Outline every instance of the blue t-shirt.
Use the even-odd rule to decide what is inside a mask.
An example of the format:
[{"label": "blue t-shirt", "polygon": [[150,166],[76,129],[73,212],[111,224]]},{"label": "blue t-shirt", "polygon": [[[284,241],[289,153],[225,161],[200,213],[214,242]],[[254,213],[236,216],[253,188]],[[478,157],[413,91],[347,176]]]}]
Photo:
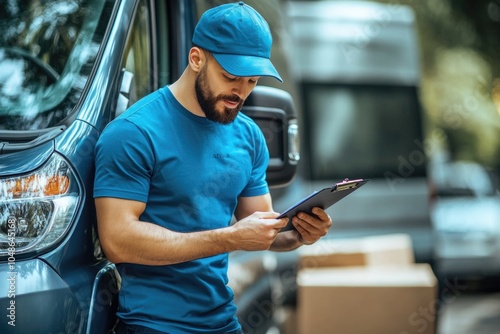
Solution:
[{"label": "blue t-shirt", "polygon": [[[96,146],[96,171],[94,197],[112,197],[145,202],[146,208],[139,220],[153,223],[175,231],[184,232],[200,231],[227,227],[230,223],[239,197],[259,196],[269,192],[265,177],[269,156],[265,140],[258,126],[248,117],[240,113],[233,123],[225,125],[219,124],[193,114],[184,108],[175,98],[167,86],[140,100],[121,116],[109,124],[103,132]],[[128,323],[145,326],[169,333],[224,333],[239,329],[233,293],[227,285],[228,253],[173,265],[151,266],[124,263],[116,265],[122,278],[118,316]]]}]

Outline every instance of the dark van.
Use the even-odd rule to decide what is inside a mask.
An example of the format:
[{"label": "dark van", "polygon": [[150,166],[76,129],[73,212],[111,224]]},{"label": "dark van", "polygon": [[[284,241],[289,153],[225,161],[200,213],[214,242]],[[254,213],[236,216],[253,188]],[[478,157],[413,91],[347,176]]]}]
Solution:
[{"label": "dark van", "polygon": [[289,205],[312,192],[347,178],[353,179],[366,178],[371,180],[363,187],[328,210],[334,222],[330,237],[343,238],[394,233],[408,233],[412,238],[417,261],[430,262],[432,258],[432,232],[429,208],[426,149],[423,131],[423,111],[419,97],[420,77],[419,50],[414,13],[409,6],[384,4],[368,1],[288,1],[285,7],[294,73],[300,92],[301,125],[303,137],[300,172],[291,186],[277,191],[273,196],[276,211],[286,209]]},{"label": "dark van", "polygon": [[[125,0],[37,1],[13,0],[3,2],[0,17],[0,283],[0,333],[107,333],[113,322],[120,282],[113,265],[104,256],[100,249],[92,194],[94,174],[94,147],[101,132],[108,123],[138,99],[155,90],[174,81],[184,70],[197,14],[196,2],[189,0]],[[289,183],[295,172],[297,152],[290,152],[297,130],[293,102],[289,94],[275,88],[257,87],[247,102],[244,111],[254,118],[265,134],[272,157],[268,172],[269,184],[276,186]],[[270,295],[269,270],[255,273],[252,279],[260,288],[241,300],[265,298]],[[240,315],[251,314],[254,303],[246,303],[239,308]],[[265,332],[265,321],[259,325]],[[118,141],[134,138],[113,138]],[[262,256],[257,253],[248,256]]]}]

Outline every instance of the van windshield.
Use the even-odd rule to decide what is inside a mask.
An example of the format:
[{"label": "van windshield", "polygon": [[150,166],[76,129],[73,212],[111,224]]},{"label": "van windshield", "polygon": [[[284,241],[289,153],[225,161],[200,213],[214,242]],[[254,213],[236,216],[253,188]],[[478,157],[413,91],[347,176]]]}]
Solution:
[{"label": "van windshield", "polygon": [[307,134],[306,143],[306,151],[309,155],[311,178],[315,180],[353,178],[378,178],[390,175],[409,177],[426,175],[426,166],[422,140],[422,124],[417,94],[415,87],[394,86],[321,84],[304,84],[305,117]]},{"label": "van windshield", "polygon": [[106,29],[105,22],[109,21],[109,13],[106,13],[108,19],[103,18],[105,0],[73,0],[43,1],[9,0],[3,5],[0,14],[0,85],[0,130],[39,130],[55,126],[61,123],[70,115],[81,96],[91,71]]}]

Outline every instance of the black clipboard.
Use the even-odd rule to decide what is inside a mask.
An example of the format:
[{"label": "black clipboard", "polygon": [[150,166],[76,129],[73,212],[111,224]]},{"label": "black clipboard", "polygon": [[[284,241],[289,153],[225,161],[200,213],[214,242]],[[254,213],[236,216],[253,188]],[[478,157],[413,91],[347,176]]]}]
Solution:
[{"label": "black clipboard", "polygon": [[289,223],[279,232],[295,229],[291,221],[292,218],[300,212],[304,212],[312,215],[311,209],[315,207],[319,207],[323,209],[326,209],[361,187],[369,181],[368,179],[359,179],[351,180],[345,179],[344,181],[336,183],[329,187],[314,192],[305,198],[295,204],[280,214],[277,218],[289,217]]}]

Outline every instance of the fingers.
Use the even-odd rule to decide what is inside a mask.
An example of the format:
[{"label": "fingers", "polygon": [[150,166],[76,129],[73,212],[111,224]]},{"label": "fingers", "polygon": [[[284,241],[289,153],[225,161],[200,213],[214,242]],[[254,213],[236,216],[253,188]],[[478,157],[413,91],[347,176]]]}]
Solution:
[{"label": "fingers", "polygon": [[319,208],[313,208],[312,212],[313,216],[302,212],[293,217],[292,222],[294,226],[299,234],[298,238],[302,243],[307,244],[311,244],[315,242],[325,235],[326,235],[328,231],[332,224],[331,218],[323,209]]},{"label": "fingers", "polygon": [[277,219],[280,213],[272,212],[254,212],[254,213],[234,223],[231,227],[235,232],[235,241],[239,248],[243,250],[249,251],[266,250],[270,248],[278,236],[280,231],[288,224],[288,217]]},{"label": "fingers", "polygon": [[279,216],[279,213],[273,212],[256,212],[251,215],[257,218],[266,219],[273,219]]},{"label": "fingers", "polygon": [[326,211],[320,208],[316,207],[312,209],[312,213],[318,217],[318,219],[322,220],[323,221],[327,220],[331,220],[329,216],[326,212]]},{"label": "fingers", "polygon": [[299,213],[298,215],[292,218],[292,223],[297,230],[302,234],[300,235],[309,234],[320,234],[319,229],[320,224],[317,223],[317,219],[311,216],[304,213]]},{"label": "fingers", "polygon": [[279,230],[280,230],[286,226],[288,222],[288,218],[283,218],[279,219],[268,219],[267,223],[273,226],[274,229]]},{"label": "fingers", "polygon": [[283,217],[285,218],[282,218],[278,220],[278,224],[277,225],[280,229],[285,227],[288,223],[289,218]]},{"label": "fingers", "polygon": [[321,209],[314,208],[312,211],[313,215],[308,214],[304,212],[299,213],[293,217],[292,222],[304,228],[304,229],[312,231],[321,228],[329,219],[328,215]]},{"label": "fingers", "polygon": [[288,221],[288,218],[284,217],[285,218],[276,219],[279,215],[279,213],[273,212],[256,212],[252,215],[257,218],[262,219],[266,219],[268,224],[271,224],[275,226],[272,228],[279,229],[283,228],[287,225]]}]

